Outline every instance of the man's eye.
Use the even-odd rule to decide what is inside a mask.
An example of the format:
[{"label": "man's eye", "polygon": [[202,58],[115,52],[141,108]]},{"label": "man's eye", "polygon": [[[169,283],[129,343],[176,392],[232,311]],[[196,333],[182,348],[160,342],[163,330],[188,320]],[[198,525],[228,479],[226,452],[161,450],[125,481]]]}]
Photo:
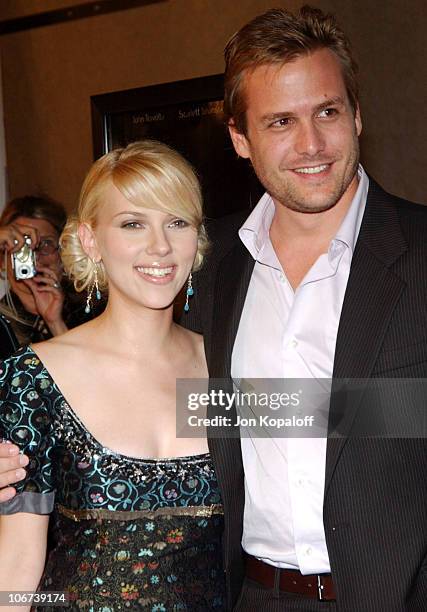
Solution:
[{"label": "man's eye", "polygon": [[270,125],[273,127],[286,127],[291,124],[292,121],[291,118],[287,117],[283,117],[275,121]]},{"label": "man's eye", "polygon": [[181,228],[188,227],[189,223],[182,219],[174,219],[169,225],[169,227]]},{"label": "man's eye", "polygon": [[323,117],[328,118],[332,117],[338,114],[338,110],[335,108],[328,108],[321,111],[320,110],[319,117]]}]

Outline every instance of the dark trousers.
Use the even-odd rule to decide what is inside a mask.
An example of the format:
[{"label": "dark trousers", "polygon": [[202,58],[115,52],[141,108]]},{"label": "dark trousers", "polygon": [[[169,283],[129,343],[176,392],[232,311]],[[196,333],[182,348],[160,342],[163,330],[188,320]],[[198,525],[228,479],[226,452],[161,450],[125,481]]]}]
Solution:
[{"label": "dark trousers", "polygon": [[286,593],[276,588],[271,589],[266,588],[251,580],[246,578],[243,585],[241,594],[233,612],[303,612],[336,612],[336,603],[333,601],[322,602],[302,596]]}]

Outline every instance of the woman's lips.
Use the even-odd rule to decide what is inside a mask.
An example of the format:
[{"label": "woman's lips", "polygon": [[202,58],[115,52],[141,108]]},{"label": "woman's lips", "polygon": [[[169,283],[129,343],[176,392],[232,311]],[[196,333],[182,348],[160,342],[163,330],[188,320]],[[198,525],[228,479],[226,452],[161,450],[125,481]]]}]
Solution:
[{"label": "woman's lips", "polygon": [[172,280],[175,276],[176,270],[176,266],[172,265],[172,266],[153,267],[147,266],[135,266],[135,268],[139,274],[146,280],[155,284],[166,284]]}]

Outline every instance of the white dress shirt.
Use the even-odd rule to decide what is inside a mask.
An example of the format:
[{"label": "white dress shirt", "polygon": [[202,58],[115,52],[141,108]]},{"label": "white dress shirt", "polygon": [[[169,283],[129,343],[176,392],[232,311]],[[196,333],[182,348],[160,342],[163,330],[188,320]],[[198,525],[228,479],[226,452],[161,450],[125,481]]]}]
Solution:
[{"label": "white dress shirt", "polygon": [[[256,261],[250,282],[233,350],[231,373],[237,387],[243,378],[291,378],[332,379],[337,332],[353,253],[365,208],[369,181],[361,165],[358,170],[359,182],[358,189],[339,230],[331,241],[327,252],[319,257],[294,292],[279,262],[270,240],[269,231],[274,214],[274,204],[268,193],[263,196],[239,232],[240,238]],[[323,522],[323,508],[326,454],[326,438],[271,438],[251,437],[250,429],[242,433],[241,445],[245,475],[245,507],[242,545],[246,552],[275,566],[300,570],[304,574],[330,572]]]}]

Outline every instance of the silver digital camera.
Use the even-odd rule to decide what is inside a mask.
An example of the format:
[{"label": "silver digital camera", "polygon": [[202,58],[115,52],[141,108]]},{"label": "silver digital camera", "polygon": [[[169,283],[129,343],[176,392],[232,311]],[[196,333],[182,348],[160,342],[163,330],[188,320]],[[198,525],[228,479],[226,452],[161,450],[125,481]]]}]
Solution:
[{"label": "silver digital camera", "polygon": [[11,255],[14,274],[16,280],[21,280],[33,278],[37,274],[36,265],[36,260],[35,251],[31,247],[31,238],[25,234],[24,239],[24,244],[21,249]]}]

